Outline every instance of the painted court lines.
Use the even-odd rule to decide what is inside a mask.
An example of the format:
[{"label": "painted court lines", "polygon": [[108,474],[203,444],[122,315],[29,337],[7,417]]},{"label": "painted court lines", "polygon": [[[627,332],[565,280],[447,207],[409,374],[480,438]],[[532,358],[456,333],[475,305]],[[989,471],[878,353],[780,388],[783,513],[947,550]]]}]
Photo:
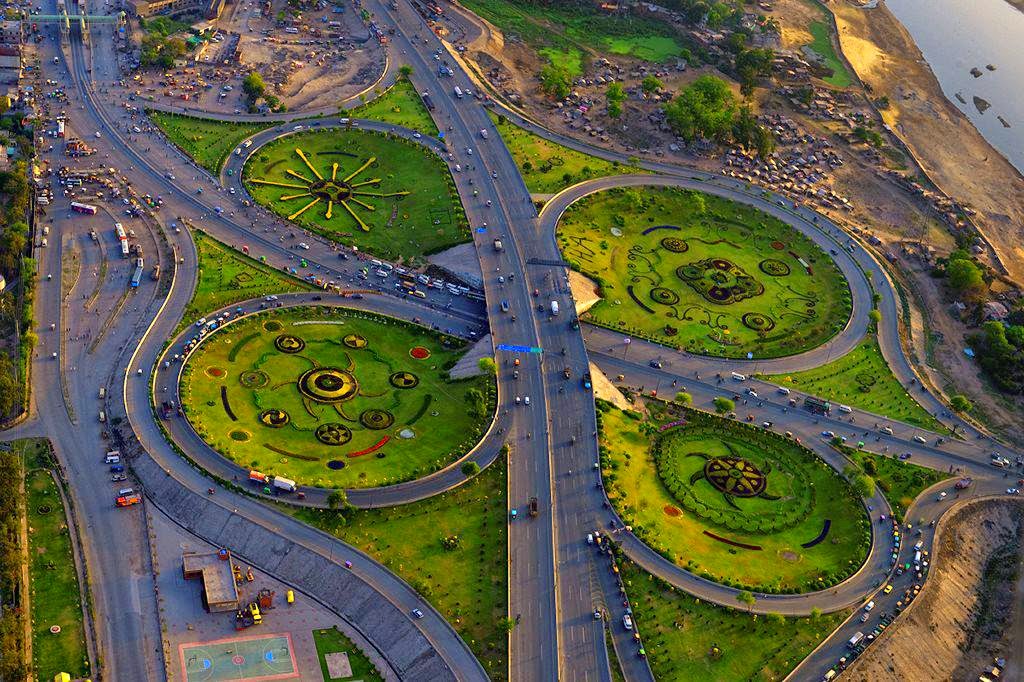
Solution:
[{"label": "painted court lines", "polygon": [[224,681],[249,682],[298,678],[299,676],[290,633],[249,637],[220,639],[209,642],[180,644],[179,653],[184,678],[186,682],[220,682]]}]

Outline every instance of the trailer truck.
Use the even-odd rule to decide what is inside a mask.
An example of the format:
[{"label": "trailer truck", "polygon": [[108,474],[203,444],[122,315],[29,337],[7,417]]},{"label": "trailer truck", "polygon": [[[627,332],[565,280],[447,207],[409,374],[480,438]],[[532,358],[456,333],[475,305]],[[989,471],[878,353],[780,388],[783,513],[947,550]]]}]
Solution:
[{"label": "trailer truck", "polygon": [[279,476],[275,476],[273,482],[273,486],[278,489],[287,492],[294,492],[296,489],[296,481]]}]

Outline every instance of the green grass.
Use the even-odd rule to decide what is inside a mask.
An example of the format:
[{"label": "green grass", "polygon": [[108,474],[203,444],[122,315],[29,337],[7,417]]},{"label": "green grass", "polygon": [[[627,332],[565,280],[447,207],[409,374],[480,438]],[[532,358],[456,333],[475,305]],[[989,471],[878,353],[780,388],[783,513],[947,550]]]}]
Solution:
[{"label": "green grass", "polygon": [[[576,183],[595,178],[621,174],[643,172],[637,168],[594,157],[560,145],[510,123],[498,124],[499,132],[521,172],[527,187],[532,194],[552,194]],[[499,119],[492,113],[490,118],[497,123]]]},{"label": "green grass", "polygon": [[[821,589],[840,582],[858,569],[867,553],[870,537],[864,509],[845,480],[811,452],[778,435],[694,411],[685,412],[649,401],[652,413],[645,422],[603,402],[600,406],[602,468],[610,500],[639,537],[665,556],[690,571],[716,581],[761,592],[797,592]],[[726,498],[703,474],[706,459],[737,455],[767,474],[763,496]],[[685,416],[689,423],[657,434],[656,427]],[[801,547],[818,537],[828,519],[832,524],[825,540],[809,548]],[[709,536],[707,532],[728,540],[762,549],[738,548]]]},{"label": "green grass", "polygon": [[832,24],[830,10],[816,0],[812,0],[812,4],[816,6],[822,13],[822,20],[812,21],[808,28],[813,38],[809,47],[824,59],[825,64],[832,70],[833,74],[823,79],[826,83],[843,88],[848,87],[852,82],[852,77],[845,64],[837,53],[832,41]]},{"label": "green grass", "polygon": [[[325,681],[338,680],[361,680],[367,682],[375,682],[384,679],[364,653],[355,647],[351,640],[336,628],[314,630],[312,633],[321,668],[322,676]],[[348,654],[348,658],[352,671],[352,675],[347,677],[329,677],[325,654],[344,652]]]},{"label": "green grass", "polygon": [[540,53],[546,47],[564,54],[574,50],[589,56],[610,53],[656,62],[682,55],[684,48],[677,40],[671,28],[663,22],[632,16],[613,16],[582,5],[564,6],[518,3],[507,0],[468,0],[464,5],[470,10],[492,23],[508,36],[517,36]]},{"label": "green grass", "polygon": [[405,79],[400,79],[379,96],[363,105],[343,113],[351,117],[382,121],[418,131],[428,136],[435,136],[440,132],[423,103],[421,97],[411,83]]},{"label": "green grass", "polygon": [[[87,677],[90,668],[86,648],[80,591],[74,561],[67,517],[56,485],[48,470],[40,467],[46,466],[48,450],[42,441],[22,441],[26,459],[26,508],[29,531],[29,571],[34,670],[39,680],[50,680],[59,672],[67,672],[74,678]],[[59,625],[61,630],[57,635],[49,632],[52,625]]]},{"label": "green grass", "polygon": [[[507,613],[506,533],[507,527],[505,462],[501,458],[485,471],[458,488],[423,501],[397,507],[346,512],[344,518],[337,512],[309,510],[295,511],[299,518],[362,549],[406,580],[448,620],[480,660],[492,680],[507,680],[507,635],[502,622]],[[447,550],[441,540],[451,536],[458,537],[457,549]]]},{"label": "green grass", "polygon": [[[241,465],[322,487],[363,487],[392,484],[417,478],[446,466],[472,448],[482,434],[492,411],[494,396],[493,379],[482,377],[456,381],[448,379],[447,369],[463,354],[464,343],[411,323],[348,309],[299,308],[265,312],[238,322],[216,334],[191,355],[182,374],[181,401],[194,428],[220,453]],[[268,410],[283,410],[288,416],[288,422],[274,427],[259,418]],[[311,374],[302,393],[299,379],[315,368],[335,368],[339,371],[319,381]],[[298,338],[305,344],[295,352],[278,351],[278,338]],[[419,383],[406,388],[398,387],[391,377],[398,372],[410,372]],[[410,351],[418,346],[430,351],[427,359],[414,359]],[[330,428],[333,436],[317,438],[316,430]],[[344,384],[331,385],[332,376]]]},{"label": "green grass", "polygon": [[176,20],[166,16],[158,16],[143,20],[143,27],[146,32],[164,37],[166,37],[179,32],[190,31],[191,24],[181,21]]},{"label": "green grass", "polygon": [[244,139],[272,125],[268,123],[237,123],[198,118],[153,110],[147,112],[151,121],[160,128],[167,138],[199,164],[215,176],[219,175],[225,160]]},{"label": "green grass", "polygon": [[[280,215],[329,238],[388,259],[414,259],[470,240],[468,224],[448,168],[434,153],[415,142],[368,131],[338,130],[306,131],[270,142],[250,158],[243,172],[247,187],[253,198]],[[343,179],[349,178],[356,196],[346,202],[353,214],[340,203],[329,206],[326,197],[310,207],[316,196],[306,196],[311,191],[318,192],[331,180],[333,164],[338,164],[334,186],[341,187]],[[295,149],[302,150],[315,172],[299,156]],[[343,190],[328,188],[334,198]],[[280,183],[286,186],[259,184],[264,182]],[[332,218],[326,218],[329,207],[332,212]],[[316,180],[319,173],[325,180]],[[372,158],[376,160],[363,169]]]},{"label": "green grass", "polygon": [[844,446],[843,450],[865,473],[872,476],[890,504],[896,517],[902,521],[909,507],[922,491],[950,477],[947,473],[934,470],[897,459],[863,451]]},{"label": "green grass", "polygon": [[[841,330],[850,315],[851,299],[847,282],[833,261],[812,241],[783,222],[756,209],[712,195],[672,188],[641,187],[612,189],[587,196],[566,209],[556,230],[559,246],[568,264],[599,283],[603,299],[585,315],[594,323],[694,353],[727,357],[769,358],[794,354],[819,346]],[[811,265],[810,273],[799,260]]]},{"label": "green grass", "polygon": [[766,375],[765,379],[783,386],[795,388],[831,401],[872,412],[893,419],[941,433],[949,433],[945,427],[914,400],[893,375],[881,352],[875,337],[871,335],[849,353],[826,364],[810,370],[783,375]]},{"label": "green grass", "polygon": [[584,57],[583,53],[580,49],[573,47],[562,49],[551,47],[539,48],[538,53],[552,63],[566,70],[573,79],[581,77],[584,73]]},{"label": "green grass", "polygon": [[784,618],[774,615],[756,615],[703,602],[678,590],[645,572],[627,559],[620,562],[620,572],[633,608],[635,625],[643,637],[648,660],[655,678],[659,680],[714,680],[718,682],[757,680],[771,681],[782,680],[849,615],[849,611],[804,618]]},{"label": "green grass", "polygon": [[234,303],[279,293],[309,291],[313,288],[301,280],[291,277],[240,252],[229,247],[203,232],[195,230],[191,233],[198,252],[198,280],[194,294],[183,315],[178,331],[208,313]]}]

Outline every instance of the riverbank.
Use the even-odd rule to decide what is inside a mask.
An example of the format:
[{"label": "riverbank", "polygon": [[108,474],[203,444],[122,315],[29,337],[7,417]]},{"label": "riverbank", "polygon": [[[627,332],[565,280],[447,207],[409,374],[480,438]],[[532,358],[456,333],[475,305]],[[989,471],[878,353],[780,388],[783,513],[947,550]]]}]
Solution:
[{"label": "riverbank", "polygon": [[[906,144],[935,184],[953,198],[977,211],[975,219],[1014,280],[1024,283],[1024,177],[990,145],[956,107],[946,99],[934,75],[908,32],[883,4],[867,11],[842,2],[831,2],[828,7],[835,13],[842,50],[862,81],[870,87],[873,99],[888,98],[889,106],[881,111],[885,121]],[[1023,6],[1024,0],[1013,0]]]}]

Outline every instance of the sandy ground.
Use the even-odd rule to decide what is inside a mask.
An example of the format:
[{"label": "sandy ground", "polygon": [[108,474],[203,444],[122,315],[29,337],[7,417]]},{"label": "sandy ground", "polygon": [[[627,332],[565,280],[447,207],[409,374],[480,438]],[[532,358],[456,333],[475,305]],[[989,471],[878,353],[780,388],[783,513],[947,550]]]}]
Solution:
[{"label": "sandy ground", "polygon": [[473,345],[459,360],[448,373],[454,379],[460,379],[484,374],[479,366],[479,360],[485,357],[494,358],[493,342],[490,334],[487,334]]},{"label": "sandy ground", "polygon": [[1024,178],[988,144],[964,116],[946,100],[937,81],[906,30],[883,5],[873,10],[861,10],[844,3],[829,3],[835,13],[843,51],[863,81],[872,88],[875,97],[888,96],[891,106],[883,114],[888,124],[907,143],[936,184],[950,195],[978,210],[977,221],[1014,279],[1024,282]]},{"label": "sandy ground", "polygon": [[[994,657],[1007,655],[1011,650],[1009,638],[997,635],[982,637],[972,633],[975,619],[979,614],[980,593],[985,565],[993,554],[1008,543],[1019,543],[1024,532],[1024,508],[1017,499],[978,502],[954,512],[954,517],[945,521],[936,560],[937,572],[930,578],[921,595],[890,629],[848,670],[844,677],[856,681],[885,682],[929,682],[933,680],[976,679],[986,663],[990,665]],[[994,594],[1002,594],[985,613],[1007,617],[1014,584],[1003,582],[990,586]]]},{"label": "sandy ground", "polygon": [[581,315],[592,307],[601,300],[598,287],[594,282],[585,276],[575,271],[569,271],[569,282],[571,291],[575,304],[577,315]]},{"label": "sandy ground", "polygon": [[632,410],[636,409],[615,386],[611,381],[596,364],[590,362],[589,366],[592,380],[592,385],[595,397],[610,402],[622,410]]}]

